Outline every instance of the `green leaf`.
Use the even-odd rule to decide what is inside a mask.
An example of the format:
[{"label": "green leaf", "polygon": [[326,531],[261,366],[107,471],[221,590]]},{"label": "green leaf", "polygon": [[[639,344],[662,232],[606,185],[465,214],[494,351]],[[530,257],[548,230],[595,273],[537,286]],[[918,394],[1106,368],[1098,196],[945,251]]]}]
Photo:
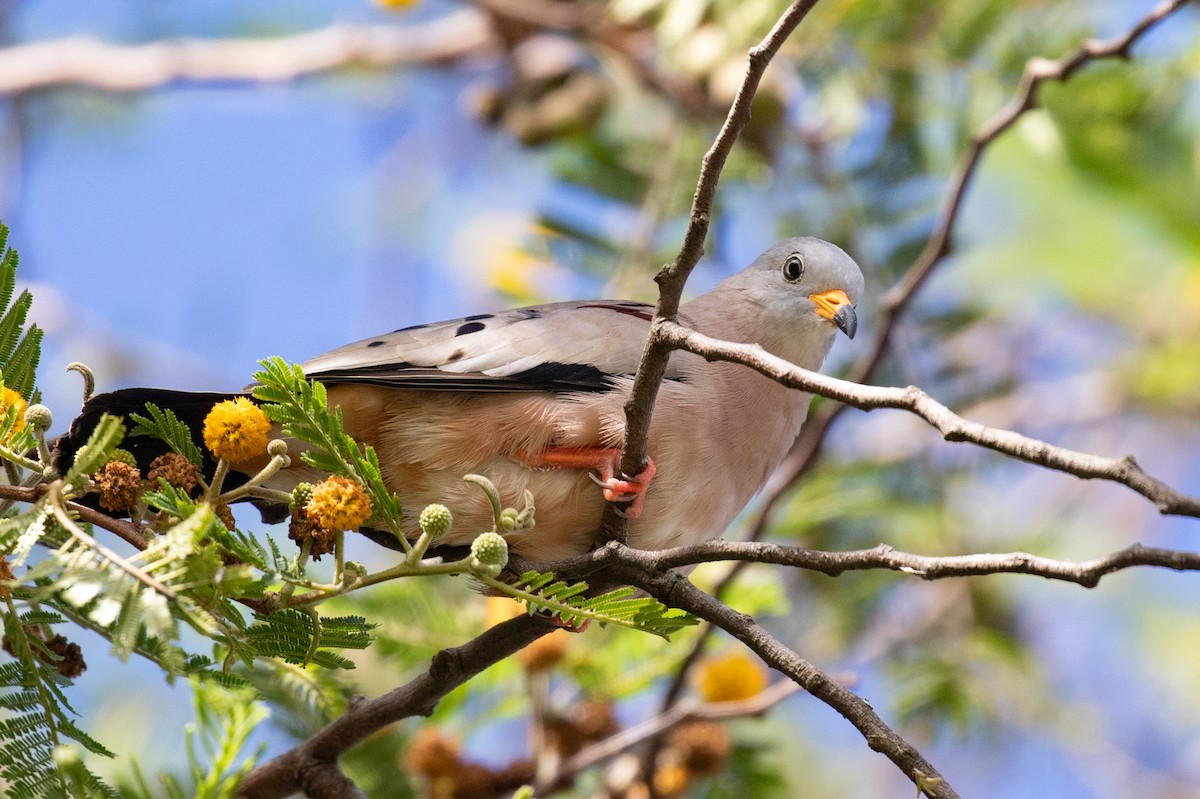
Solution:
[{"label": "green leaf", "polygon": [[40,357],[42,331],[34,324],[25,329],[25,322],[33,297],[27,290],[20,293],[15,302],[11,302],[15,287],[15,277],[19,259],[17,251],[6,247],[9,228],[0,222],[0,250],[4,251],[0,259],[0,363],[0,371],[4,376],[4,384],[28,400],[34,395],[35,374]]},{"label": "green leaf", "polygon": [[666,638],[678,630],[697,624],[698,620],[688,614],[671,610],[652,597],[630,597],[636,591],[631,587],[623,587],[595,597],[585,597],[588,586],[585,581],[572,584],[555,579],[554,574],[530,571],[523,574],[515,584],[509,585],[497,580],[486,580],[488,585],[524,602],[529,612],[545,612],[571,626],[578,627],[588,621],[594,621],[603,626],[610,624],[648,632]]},{"label": "green leaf", "polygon": [[193,431],[186,425],[169,409],[162,409],[152,403],[147,403],[146,408],[149,418],[133,412],[128,416],[134,425],[130,435],[135,436],[147,436],[162,440],[176,453],[185,457],[194,465],[199,468],[203,466],[203,457],[193,438]]},{"label": "green leaf", "polygon": [[329,409],[325,386],[320,383],[307,380],[300,366],[288,364],[279,357],[260,361],[262,368],[254,377],[260,384],[253,389],[254,398],[263,403],[263,410],[271,420],[281,425],[284,433],[312,445],[316,449],[302,453],[303,462],[318,469],[354,479],[363,484],[371,498],[372,519],[391,532],[407,549],[408,543],[401,533],[401,507],[398,497],[391,493],[383,482],[380,464],[373,447],[361,448],[344,430],[340,408]]},{"label": "green leaf", "polygon": [[77,490],[84,486],[87,477],[100,469],[107,461],[113,449],[119,446],[125,435],[125,428],[121,418],[107,414],[103,414],[85,444],[77,451],[75,463],[63,478],[65,483]]}]

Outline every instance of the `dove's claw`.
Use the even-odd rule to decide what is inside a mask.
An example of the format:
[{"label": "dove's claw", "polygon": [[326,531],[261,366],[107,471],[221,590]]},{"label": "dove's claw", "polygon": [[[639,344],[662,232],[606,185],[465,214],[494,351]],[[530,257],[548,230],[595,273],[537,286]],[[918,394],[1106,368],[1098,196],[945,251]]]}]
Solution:
[{"label": "dove's claw", "polygon": [[601,488],[605,500],[611,503],[631,503],[624,510],[617,508],[618,513],[626,518],[635,519],[639,517],[643,509],[645,493],[656,470],[653,460],[647,459],[647,466],[638,475],[616,477],[616,468],[621,456],[621,450],[613,448],[554,448],[536,454],[518,453],[517,458],[528,465],[537,468],[570,468],[594,470],[598,475],[589,473],[589,478]]}]

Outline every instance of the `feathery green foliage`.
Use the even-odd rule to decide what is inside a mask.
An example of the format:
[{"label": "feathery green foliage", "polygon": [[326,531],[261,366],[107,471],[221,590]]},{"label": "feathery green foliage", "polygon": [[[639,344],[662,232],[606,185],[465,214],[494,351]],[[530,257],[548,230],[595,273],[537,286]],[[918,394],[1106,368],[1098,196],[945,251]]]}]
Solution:
[{"label": "feathery green foliage", "polygon": [[[192,679],[196,723],[188,725],[185,734],[188,763],[187,788],[172,775],[163,775],[160,780],[170,799],[232,799],[241,780],[254,766],[266,745],[260,745],[254,753],[246,755],[245,750],[250,734],[270,716],[269,711],[251,686],[230,687],[209,677]],[[121,786],[123,795],[135,799],[155,799],[162,794],[151,788],[135,763],[135,783]]]},{"label": "feathery green foliage", "polygon": [[[15,661],[0,665],[0,710],[6,711],[6,717],[0,720],[0,778],[5,784],[9,796],[15,799],[39,799],[43,797],[66,797],[75,795],[74,786],[82,787],[91,795],[117,797],[116,793],[80,764],[77,756],[72,756],[68,740],[73,740],[95,754],[111,758],[113,754],[77,727],[67,714],[74,714],[61,689],[73,683],[55,668],[58,657],[45,646],[45,637],[52,625],[64,621],[62,617],[47,612],[19,615],[11,597],[4,600],[4,631]],[[59,763],[71,763],[70,774]]]},{"label": "feathery green foliage", "polygon": [[152,403],[146,403],[148,417],[137,413],[130,413],[129,418],[134,424],[130,436],[147,436],[157,438],[163,441],[176,453],[185,457],[195,466],[201,467],[203,463],[202,454],[195,442],[192,431],[169,409],[163,409]]},{"label": "feathery green foliage", "polygon": [[627,586],[593,597],[586,597],[589,585],[585,582],[569,583],[555,579],[554,574],[527,571],[512,587],[494,580],[487,583],[525,603],[530,613],[545,612],[573,627],[578,627],[588,621],[593,621],[603,626],[614,625],[636,629],[666,638],[678,630],[697,624],[698,620],[688,614],[671,610],[657,600],[650,597],[632,597],[636,589]]},{"label": "feathery green foliage", "polygon": [[16,251],[6,246],[9,228],[0,222],[0,249],[4,252],[0,259],[0,363],[0,370],[4,377],[4,385],[32,401],[35,397],[34,385],[43,333],[36,324],[25,327],[25,322],[33,298],[28,290],[23,290],[14,302],[15,278],[19,257]]},{"label": "feathery green foliage", "polygon": [[256,614],[256,622],[247,629],[245,638],[259,656],[279,658],[289,663],[302,664],[312,663],[330,669],[354,669],[354,663],[328,649],[364,649],[372,642],[369,633],[375,626],[359,616],[333,617],[322,617],[314,611],[281,610],[266,616]]},{"label": "feathery green foliage", "polygon": [[329,409],[325,387],[320,383],[307,380],[300,366],[288,364],[281,358],[270,358],[260,362],[262,369],[253,376],[260,384],[253,389],[254,398],[265,403],[263,409],[271,420],[282,425],[284,433],[313,445],[317,449],[301,454],[304,462],[319,469],[352,478],[364,484],[371,498],[373,518],[393,533],[404,547],[409,544],[401,533],[401,508],[398,498],[388,490],[383,481],[379,462],[373,447],[360,448],[344,430],[340,408]]}]

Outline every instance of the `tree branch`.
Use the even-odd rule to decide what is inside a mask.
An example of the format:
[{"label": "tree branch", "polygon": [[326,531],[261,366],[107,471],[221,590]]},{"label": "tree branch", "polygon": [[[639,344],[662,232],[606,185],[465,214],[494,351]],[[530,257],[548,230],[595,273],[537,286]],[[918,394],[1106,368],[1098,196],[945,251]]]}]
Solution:
[{"label": "tree branch", "polygon": [[782,565],[814,571],[836,577],[848,571],[884,569],[911,574],[930,580],[1008,573],[1032,575],[1076,584],[1088,588],[1094,588],[1105,575],[1131,568],[1146,566],[1166,568],[1178,571],[1200,571],[1200,552],[1187,552],[1135,544],[1103,557],[1079,562],[1064,561],[1021,552],[976,554],[952,556],[925,556],[897,551],[885,543],[866,550],[831,552],[760,542],[735,542],[718,540],[692,546],[643,553],[639,560],[648,569],[663,570],[715,561],[736,561]]},{"label": "tree branch", "polygon": [[383,25],[337,25],[289,36],[217,40],[181,39],[133,45],[113,44],[82,36],[19,45],[0,49],[0,94],[12,95],[64,85],[84,86],[113,91],[147,90],[177,81],[283,81],[354,65],[386,66],[454,61],[495,47],[496,41],[486,16],[476,10],[464,9],[424,23],[409,26]]},{"label": "tree branch", "polygon": [[[765,70],[786,39],[819,0],[795,0],[764,39],[749,51],[747,70],[721,129],[703,159],[684,241],[673,264],[663,268],[655,278],[660,290],[654,319],[672,319],[677,315],[684,284],[702,254],[720,174],[736,140],[749,121],[752,101]],[[627,474],[636,474],[645,467],[648,436],[654,402],[665,372],[671,348],[652,335],[647,342],[628,400],[625,404],[626,424],[625,445],[620,467]],[[602,519],[600,540],[625,540],[626,522],[609,503]]]},{"label": "tree branch", "polygon": [[[1086,42],[1074,52],[1058,60],[1034,58],[1027,62],[1016,94],[1003,108],[975,131],[949,182],[946,200],[924,249],[902,277],[884,296],[879,324],[870,352],[849,371],[847,379],[856,383],[867,383],[879,368],[889,348],[898,321],[933,271],[952,250],[954,230],[967,192],[988,147],[1029,111],[1036,108],[1040,86],[1048,80],[1065,82],[1089,62],[1111,58],[1129,59],[1133,45],[1158,23],[1188,4],[1189,0],[1162,0],[1124,34],[1108,40]],[[811,467],[832,424],[845,409],[844,405],[828,404],[818,409],[805,425],[798,441],[784,464],[755,521],[753,537],[757,538],[779,499],[795,481]]]},{"label": "tree branch", "polygon": [[1007,430],[990,427],[961,417],[914,385],[905,388],[866,386],[803,369],[768,353],[759,346],[719,341],[669,321],[661,320],[656,326],[657,336],[671,347],[688,351],[711,360],[730,361],[746,365],[786,386],[827,397],[863,410],[886,408],[906,410],[923,419],[940,432],[947,441],[973,443],[1024,461],[1087,479],[1102,479],[1123,484],[1152,501],[1162,514],[1200,517],[1200,499],[1180,493],[1145,472],[1132,457],[1110,458],[1069,450]]},{"label": "tree branch", "polygon": [[871,749],[885,755],[928,796],[937,799],[955,799],[958,795],[933,766],[910,744],[888,726],[865,701],[787,647],[746,615],[737,612],[697,588],[681,575],[673,572],[648,571],[643,565],[642,554],[614,541],[595,554],[605,564],[605,573],[643,590],[671,607],[682,609],[716,625],[744,643],[770,666],[782,672],[807,691],[842,715],[861,733]]},{"label": "tree branch", "polygon": [[[73,501],[64,502],[65,507],[79,519],[112,532],[139,550],[145,550],[148,543],[138,526],[130,522],[114,518],[97,510]],[[0,499],[29,503],[34,503],[47,492],[49,484],[40,483],[33,486],[0,485]]]},{"label": "tree branch", "polygon": [[[236,794],[243,799],[280,799],[298,792],[308,795],[340,796],[335,789],[348,783],[337,767],[337,759],[347,750],[383,727],[414,715],[428,716],[445,695],[495,663],[506,658],[556,628],[541,617],[522,615],[491,628],[466,644],[438,652],[433,658],[429,670],[408,683],[372,700],[363,700],[351,706],[344,715],[295,748],[255,768],[241,783]],[[317,794],[323,786],[330,786],[334,793]]]}]

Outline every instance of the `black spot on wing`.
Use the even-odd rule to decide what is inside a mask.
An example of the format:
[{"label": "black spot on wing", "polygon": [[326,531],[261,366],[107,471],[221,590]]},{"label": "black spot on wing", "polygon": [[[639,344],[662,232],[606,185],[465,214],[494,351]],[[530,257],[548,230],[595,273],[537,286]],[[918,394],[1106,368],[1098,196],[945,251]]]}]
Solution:
[{"label": "black spot on wing", "polygon": [[516,317],[518,321],[530,320],[535,319],[539,319],[543,317],[543,313],[539,308],[533,307],[519,308],[512,312],[512,315]]},{"label": "black spot on wing", "polygon": [[381,340],[377,340],[370,342],[367,346],[372,348],[382,346],[386,343]]},{"label": "black spot on wing", "polygon": [[484,320],[494,318],[495,315],[490,313],[483,313],[474,315],[466,316],[463,321],[468,322]]},{"label": "black spot on wing", "polygon": [[452,363],[460,359],[465,356],[465,352],[462,348],[457,349],[446,358],[446,363]]},{"label": "black spot on wing", "polygon": [[455,336],[460,336],[465,335],[483,330],[487,326],[482,322],[475,321],[462,324],[455,330]]},{"label": "black spot on wing", "polygon": [[405,327],[392,331],[395,333],[399,333],[413,331],[423,329],[429,327],[429,323],[425,323],[421,324],[418,324]]}]

